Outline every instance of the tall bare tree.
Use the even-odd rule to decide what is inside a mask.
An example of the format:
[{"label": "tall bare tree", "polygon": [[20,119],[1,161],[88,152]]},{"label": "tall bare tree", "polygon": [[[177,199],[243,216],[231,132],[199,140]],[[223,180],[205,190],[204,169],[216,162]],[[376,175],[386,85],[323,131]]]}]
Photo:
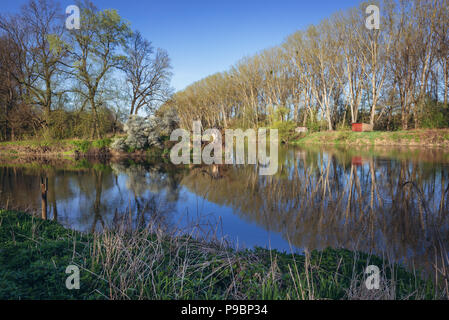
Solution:
[{"label": "tall bare tree", "polygon": [[161,49],[154,49],[151,43],[143,38],[140,32],[135,32],[130,39],[127,45],[126,50],[127,55],[121,68],[125,73],[127,81],[131,89],[131,102],[130,115],[137,114],[142,107],[146,107],[148,111],[153,112],[157,106],[167,101],[171,94],[170,81],[172,75],[171,70],[170,60],[166,51]]},{"label": "tall bare tree", "polygon": [[60,37],[63,32],[61,10],[57,4],[50,0],[30,0],[27,4],[23,6],[20,14],[14,16],[4,17],[0,18],[0,27],[14,44],[14,50],[18,53],[15,60],[10,62],[19,65],[14,69],[18,71],[11,74],[15,79],[19,83],[25,87],[29,103],[40,106],[43,110],[47,121],[52,109],[53,98],[57,93],[57,78],[59,73],[58,68],[61,61],[66,55],[66,51],[61,46],[60,50],[53,50],[51,43],[52,37]]}]

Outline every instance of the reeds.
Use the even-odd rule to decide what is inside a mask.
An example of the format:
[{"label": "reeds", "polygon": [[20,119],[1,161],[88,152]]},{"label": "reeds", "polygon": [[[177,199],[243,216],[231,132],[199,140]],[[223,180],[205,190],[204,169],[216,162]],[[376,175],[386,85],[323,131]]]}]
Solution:
[{"label": "reeds", "polygon": [[[25,214],[0,210],[0,263],[4,281],[14,290],[14,295],[8,290],[0,288],[0,298],[43,298],[54,299],[56,293],[60,296],[69,294],[78,299],[183,299],[217,300],[229,299],[310,300],[333,299],[448,299],[447,255],[440,255],[435,263],[437,279],[424,279],[419,271],[409,272],[399,265],[389,262],[388,257],[381,258],[347,250],[328,249],[320,251],[304,250],[304,254],[289,254],[267,249],[238,250],[212,232],[209,237],[199,236],[204,234],[202,229],[192,226],[187,230],[167,230],[153,220],[137,226],[127,213],[121,216],[116,225],[102,232],[88,235],[66,229],[54,222],[41,220]],[[73,263],[81,268],[81,290],[68,293],[63,286],[66,266]],[[376,265],[381,269],[379,290],[368,290],[365,284],[366,277],[365,270],[368,265]],[[33,279],[29,284],[18,279]],[[442,249],[434,252],[447,252]],[[25,264],[20,261],[31,261]],[[36,277],[43,281],[35,281]]]},{"label": "reeds", "polygon": [[[414,299],[438,299],[447,298],[447,268],[437,270],[440,275],[446,273],[445,286],[434,286],[419,273],[406,272],[403,268],[384,259],[346,250],[304,251],[303,255],[281,253],[275,250],[257,248],[253,250],[237,250],[217,236],[217,232],[208,232],[212,236],[204,237],[204,227],[190,226],[189,231],[179,229],[168,231],[157,224],[150,223],[136,228],[129,219],[124,218],[118,226],[94,235],[89,255],[99,271],[96,276],[108,287],[104,294],[109,299],[275,299],[302,300],[337,299],[379,300]],[[376,290],[368,290],[365,284],[365,268],[371,264],[377,265],[381,268],[380,288]]]}]

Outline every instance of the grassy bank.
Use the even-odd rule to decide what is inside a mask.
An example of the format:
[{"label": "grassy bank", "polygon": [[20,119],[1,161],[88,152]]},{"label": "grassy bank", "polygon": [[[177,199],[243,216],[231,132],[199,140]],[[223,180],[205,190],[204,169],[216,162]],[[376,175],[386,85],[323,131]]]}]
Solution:
[{"label": "grassy bank", "polygon": [[292,144],[302,145],[303,144],[330,145],[365,145],[388,146],[414,146],[437,147],[449,147],[449,129],[427,130],[421,130],[400,131],[390,132],[377,131],[371,132],[361,132],[343,131],[321,132],[311,133],[292,142]]},{"label": "grassy bank", "polygon": [[38,156],[53,157],[74,156],[78,152],[84,154],[98,150],[102,148],[108,148],[112,139],[91,140],[67,139],[63,140],[25,140],[4,142],[0,142],[0,155],[19,156]]},{"label": "grassy bank", "polygon": [[[423,146],[428,147],[449,147],[449,129],[418,130],[387,132],[383,131],[367,132],[337,131],[316,132],[303,135],[298,138],[298,135],[286,128],[281,129],[275,128],[281,131],[279,132],[282,141],[292,145],[330,145],[369,146],[402,146],[419,147]],[[0,156],[19,157],[38,157],[55,158],[74,157],[78,155],[90,155],[95,156],[102,151],[105,151],[113,157],[120,158],[124,157],[151,158],[168,158],[170,150],[167,146],[162,149],[156,148],[152,148],[148,150],[129,150],[125,152],[120,152],[112,150],[110,146],[112,142],[111,138],[96,140],[81,140],[77,139],[55,140],[28,140],[4,142],[0,142]]]},{"label": "grassy bank", "polygon": [[[316,251],[302,255],[294,255],[261,249],[237,251],[217,240],[195,240],[191,237],[163,234],[159,229],[147,226],[138,230],[122,227],[99,234],[87,235],[65,229],[55,222],[41,220],[24,213],[7,211],[0,211],[0,299],[383,299],[424,299],[441,298],[430,281],[425,281],[395,265],[390,265],[379,258],[349,251],[328,249],[321,252]],[[381,268],[380,290],[367,290],[364,284],[364,269],[371,263]],[[65,272],[67,265],[77,265],[81,271],[80,290],[68,290],[64,283],[68,276]]]},{"label": "grassy bank", "polygon": [[131,150],[124,152],[119,152],[111,149],[112,138],[104,138],[106,139],[92,140],[71,139],[61,140],[24,140],[18,141],[0,142],[0,158],[8,158],[13,160],[18,159],[34,158],[57,159],[70,159],[87,157],[88,158],[102,158],[106,157],[119,159],[124,158],[132,158],[150,160],[159,160],[163,161],[168,159],[169,153],[168,149],[153,148],[145,150]]},{"label": "grassy bank", "polygon": [[0,142],[0,155],[5,157],[6,156],[37,156],[56,157],[73,156],[76,149],[75,140],[22,140],[16,141]]}]

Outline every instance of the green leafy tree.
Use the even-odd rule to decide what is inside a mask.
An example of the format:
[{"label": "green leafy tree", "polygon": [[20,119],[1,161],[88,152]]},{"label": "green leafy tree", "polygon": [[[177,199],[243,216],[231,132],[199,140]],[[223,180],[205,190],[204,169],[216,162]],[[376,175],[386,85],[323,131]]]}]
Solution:
[{"label": "green leafy tree", "polygon": [[81,16],[80,29],[75,29],[70,31],[68,40],[70,48],[69,51],[72,59],[69,71],[81,85],[82,90],[76,89],[80,93],[90,105],[93,119],[92,133],[91,134],[92,138],[96,137],[100,137],[101,133],[99,129],[99,117],[98,110],[101,102],[99,98],[99,94],[100,88],[107,74],[111,72],[120,65],[125,58],[119,50],[124,47],[127,39],[131,34],[130,25],[120,17],[116,10],[109,10],[98,11],[91,2],[87,1],[80,5]]}]

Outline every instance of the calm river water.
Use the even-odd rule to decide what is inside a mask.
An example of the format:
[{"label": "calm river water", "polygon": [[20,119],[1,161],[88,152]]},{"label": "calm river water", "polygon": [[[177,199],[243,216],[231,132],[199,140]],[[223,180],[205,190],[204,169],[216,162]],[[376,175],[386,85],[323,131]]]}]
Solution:
[{"label": "calm river water", "polygon": [[30,162],[24,165],[12,164],[10,160],[0,161],[0,207],[40,210],[40,176],[49,177],[48,203],[49,219],[56,219],[66,227],[87,232],[113,226],[126,218],[131,219],[135,225],[153,222],[161,227],[214,233],[225,238],[240,248],[259,246],[286,251],[300,252],[304,249],[344,248],[375,253],[406,264],[427,269],[437,260],[447,253],[449,224],[449,154],[447,150],[373,149],[361,149],[316,148],[285,148],[280,150],[278,174],[274,176],[259,176],[256,166],[229,166],[179,167],[126,160],[118,163],[93,163],[85,160],[69,164]]}]

